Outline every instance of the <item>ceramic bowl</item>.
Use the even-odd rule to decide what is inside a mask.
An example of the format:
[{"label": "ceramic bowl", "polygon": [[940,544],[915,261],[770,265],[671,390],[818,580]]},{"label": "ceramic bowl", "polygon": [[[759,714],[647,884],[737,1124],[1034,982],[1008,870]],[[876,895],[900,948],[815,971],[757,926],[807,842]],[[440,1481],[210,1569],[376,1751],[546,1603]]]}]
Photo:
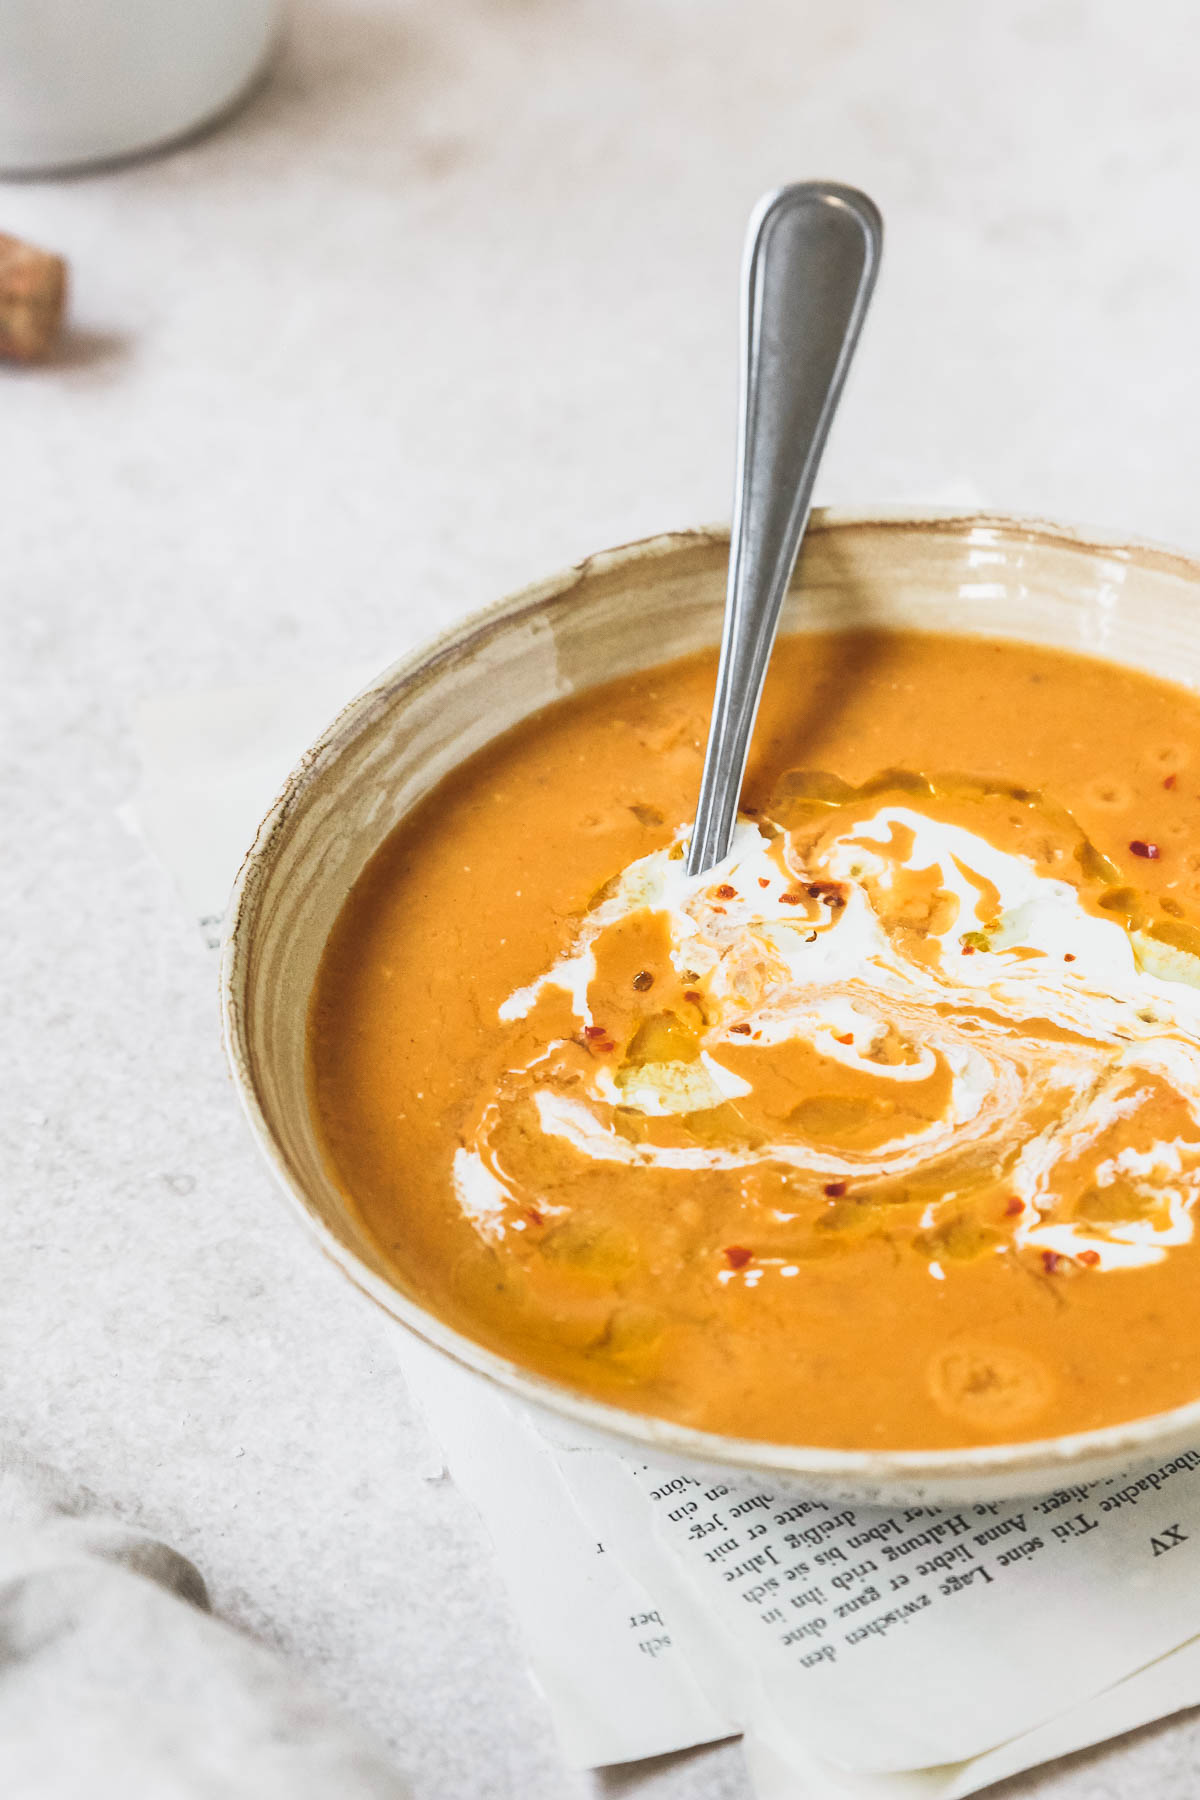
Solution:
[{"label": "ceramic bowl", "polygon": [[[1136,1462],[1200,1444],[1200,1402],[1101,1430],[1021,1444],[929,1451],[837,1450],[736,1440],[604,1405],[515,1365],[447,1326],[406,1289],[363,1232],[325,1170],[310,1114],[305,1071],[306,1016],[319,958],[338,911],[362,868],[397,822],[448,771],[534,709],[588,687],[719,641],[729,539],[719,530],[666,535],[596,556],[467,620],[432,645],[387,671],[340,715],[295,770],[262,826],[237,882],[228,918],[222,974],[227,1051],[251,1129],[287,1193],[329,1258],[402,1327],[577,1433],[668,1464],[736,1471],[772,1487],[881,1504],[945,1502],[1029,1494],[1118,1472]],[[817,513],[810,527],[782,628],[794,631],[877,625],[994,636],[1090,652],[1190,685],[1200,686],[1200,564],[1162,548],[1104,539],[1035,520],[957,515],[852,516]]]}]

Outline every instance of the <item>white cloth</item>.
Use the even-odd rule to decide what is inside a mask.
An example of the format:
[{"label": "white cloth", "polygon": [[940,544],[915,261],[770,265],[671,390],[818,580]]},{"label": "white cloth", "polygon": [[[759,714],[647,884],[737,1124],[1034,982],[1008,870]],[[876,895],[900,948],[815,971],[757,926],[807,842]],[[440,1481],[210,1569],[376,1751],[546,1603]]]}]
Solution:
[{"label": "white cloth", "polygon": [[192,1564],[161,1541],[89,1512],[87,1497],[69,1494],[53,1475],[20,1453],[0,1446],[0,1792],[6,1800],[275,1800],[406,1800],[410,1790],[380,1750],[315,1695],[267,1650],[212,1617],[203,1580]]}]

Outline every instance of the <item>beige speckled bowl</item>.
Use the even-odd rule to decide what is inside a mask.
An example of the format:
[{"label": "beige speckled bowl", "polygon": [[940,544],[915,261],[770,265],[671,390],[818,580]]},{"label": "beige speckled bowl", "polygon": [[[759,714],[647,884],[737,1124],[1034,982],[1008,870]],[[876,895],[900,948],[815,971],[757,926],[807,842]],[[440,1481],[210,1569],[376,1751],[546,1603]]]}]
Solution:
[{"label": "beige speckled bowl", "polygon": [[[719,640],[728,538],[717,531],[664,536],[597,556],[468,620],[433,645],[389,670],[342,713],[299,765],[263,824],[239,877],[229,915],[222,974],[228,1053],[251,1128],[273,1169],[328,1256],[399,1323],[479,1374],[578,1430],[657,1460],[734,1469],[778,1487],[881,1503],[957,1501],[1038,1492],[1200,1444],[1200,1403],[1100,1431],[1018,1445],[943,1451],[835,1450],[739,1441],[604,1406],[514,1365],[445,1325],[404,1289],[350,1215],[324,1168],[310,1119],[305,1079],[305,1014],[323,944],[352,883],[391,828],[446,772],[527,713],[559,697]],[[1200,687],[1200,564],[1160,548],[1088,537],[1039,521],[939,514],[869,517],[817,514],[810,528],[783,629],[799,630],[873,624],[999,636],[1092,652]]]}]

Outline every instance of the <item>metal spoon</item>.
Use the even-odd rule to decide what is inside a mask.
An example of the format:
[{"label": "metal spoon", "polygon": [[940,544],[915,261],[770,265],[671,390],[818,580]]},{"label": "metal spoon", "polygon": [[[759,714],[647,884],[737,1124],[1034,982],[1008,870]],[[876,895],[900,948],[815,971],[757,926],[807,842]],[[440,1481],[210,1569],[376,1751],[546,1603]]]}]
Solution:
[{"label": "metal spoon", "polygon": [[882,243],[882,222],[875,204],[858,190],[830,183],[801,183],[781,189],[760,201],[748,228],[743,272],[742,357],[738,462],[725,619],[714,705],[686,872],[695,876],[722,861],[729,850],[753,727],[782,606],[809,516],[815,477],[876,278]]}]

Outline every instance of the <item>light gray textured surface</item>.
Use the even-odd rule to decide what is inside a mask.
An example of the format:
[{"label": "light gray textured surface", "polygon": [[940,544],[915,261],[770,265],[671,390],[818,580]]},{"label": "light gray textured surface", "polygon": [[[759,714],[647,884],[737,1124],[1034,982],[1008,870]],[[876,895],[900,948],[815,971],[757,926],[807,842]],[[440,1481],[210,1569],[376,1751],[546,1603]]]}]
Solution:
[{"label": "light gray textured surface", "polygon": [[[951,0],[423,0],[307,0],[271,83],[227,130],[154,163],[75,181],[0,189],[0,225],[67,252],[74,264],[76,333],[56,367],[0,376],[3,491],[0,751],[7,847],[0,863],[2,1258],[0,1427],[197,1560],[222,1611],[278,1646],[392,1741],[422,1800],[559,1800],[593,1791],[645,1800],[745,1800],[739,1752],[731,1746],[596,1780],[561,1769],[475,1521],[447,1484],[426,1479],[431,1453],[395,1377],[381,1323],[310,1254],[252,1154],[220,1062],[212,963],[161,875],[113,816],[134,785],[127,717],[142,696],[392,656],[463,612],[603,544],[728,514],[738,255],[745,215],[760,190],[784,179],[824,174],[864,185],[882,204],[891,233],[876,305],[826,467],[825,492],[862,500],[920,496],[965,477],[991,502],[1198,544],[1193,474],[1200,449],[1200,239],[1190,226],[1200,181],[1193,8],[1056,0],[967,9]],[[1183,1800],[1200,1782],[1200,1726],[1188,1719],[1011,1785],[1010,1792],[1082,1800],[1142,1792]]]}]

